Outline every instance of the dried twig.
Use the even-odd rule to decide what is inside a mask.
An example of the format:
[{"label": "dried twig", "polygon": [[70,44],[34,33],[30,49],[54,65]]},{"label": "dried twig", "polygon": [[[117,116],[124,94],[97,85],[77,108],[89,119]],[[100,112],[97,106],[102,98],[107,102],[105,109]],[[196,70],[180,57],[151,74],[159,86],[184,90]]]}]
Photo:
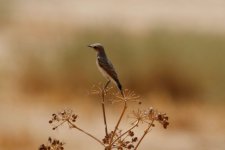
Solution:
[{"label": "dried twig", "polygon": [[[154,123],[157,122],[159,123],[166,129],[169,124],[168,120],[168,116],[164,113],[159,112],[151,107],[145,110],[136,109],[138,110],[134,111],[133,109],[130,119],[134,119],[131,127],[123,132],[118,129],[128,107],[128,102],[138,102],[140,105],[139,97],[133,91],[125,90],[121,98],[121,93],[114,94],[114,98],[112,101],[113,103],[118,102],[123,102],[123,107],[121,113],[117,122],[114,128],[110,133],[108,132],[107,119],[105,108],[105,96],[107,95],[110,88],[107,88],[109,81],[103,86],[105,87],[99,86],[91,92],[97,94],[102,98],[102,108],[105,132],[105,136],[102,141],[93,135],[77,126],[76,123],[78,115],[74,114],[71,109],[65,109],[57,113],[52,114],[52,117],[49,123],[54,125],[53,130],[54,130],[66,123],[68,124],[70,128],[75,129],[83,133],[91,138],[101,145],[107,150],[117,149],[118,150],[128,150],[132,149],[135,150],[139,149],[139,147],[142,141],[155,125]],[[53,140],[50,137],[47,145],[43,144],[39,148],[39,150],[63,150],[63,143],[58,140]],[[146,124],[148,125],[140,139],[135,135],[134,128],[139,127],[139,124]]]}]

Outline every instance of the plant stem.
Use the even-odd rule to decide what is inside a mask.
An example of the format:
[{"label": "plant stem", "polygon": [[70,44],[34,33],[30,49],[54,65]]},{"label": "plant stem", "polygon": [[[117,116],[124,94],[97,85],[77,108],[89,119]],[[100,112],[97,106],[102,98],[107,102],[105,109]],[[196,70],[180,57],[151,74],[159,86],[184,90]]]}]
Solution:
[{"label": "plant stem", "polygon": [[106,119],[105,106],[105,92],[107,91],[105,91],[110,82],[110,80],[109,80],[104,87],[104,89],[102,91],[102,106],[103,116],[105,128],[105,135],[108,136],[107,122]]},{"label": "plant stem", "polygon": [[74,128],[82,132],[95,140],[102,145],[105,146],[99,139],[89,133],[78,127],[70,121],[67,122]]},{"label": "plant stem", "polygon": [[154,121],[154,118],[151,123],[150,123],[148,127],[144,132],[144,133],[141,138],[138,142],[135,148],[133,149],[136,150],[137,150],[138,146],[139,146],[143,139],[147,134],[152,126],[152,125]]},{"label": "plant stem", "polygon": [[108,133],[107,124],[106,118],[105,109],[105,102],[104,98],[105,100],[104,95],[104,91],[102,91],[102,108],[104,121],[105,129],[105,133],[107,137]]},{"label": "plant stem", "polygon": [[111,138],[109,144],[110,142],[109,146],[111,150],[113,139],[114,137],[119,125],[122,119],[127,108],[127,104],[125,100],[124,103],[124,107],[119,119],[116,125]]},{"label": "plant stem", "polygon": [[138,126],[139,122],[139,120],[137,121],[136,122],[132,127],[122,134],[115,139],[112,143],[112,145],[118,140],[126,134],[133,129]]}]

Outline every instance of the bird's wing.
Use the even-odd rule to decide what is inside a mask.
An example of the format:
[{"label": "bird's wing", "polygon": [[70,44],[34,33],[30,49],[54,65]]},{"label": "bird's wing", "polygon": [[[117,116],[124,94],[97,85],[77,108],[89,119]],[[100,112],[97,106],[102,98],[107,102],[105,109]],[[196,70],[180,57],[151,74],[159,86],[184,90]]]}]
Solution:
[{"label": "bird's wing", "polygon": [[117,82],[118,82],[118,78],[117,73],[116,73],[114,68],[112,64],[109,60],[99,57],[96,59],[98,59],[98,63],[101,68],[102,66],[102,70],[103,68],[105,72],[106,71],[110,76],[112,78]]}]

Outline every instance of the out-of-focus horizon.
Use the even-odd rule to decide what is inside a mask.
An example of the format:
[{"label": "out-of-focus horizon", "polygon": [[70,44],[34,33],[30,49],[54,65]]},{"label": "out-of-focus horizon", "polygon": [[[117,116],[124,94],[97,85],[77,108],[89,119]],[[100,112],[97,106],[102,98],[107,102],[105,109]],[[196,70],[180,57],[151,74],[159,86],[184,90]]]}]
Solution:
[{"label": "out-of-focus horizon", "polygon": [[[165,132],[157,131],[149,136],[153,142],[143,144],[143,149],[151,147],[158,150],[167,148],[173,149],[224,149],[223,142],[225,138],[223,134],[225,122],[223,120],[225,91],[225,2],[221,0],[181,0],[168,0],[115,1],[55,0],[12,0],[1,2],[0,9],[0,98],[1,102],[0,111],[1,124],[0,129],[0,149],[35,149],[44,139],[53,134],[47,123],[49,114],[59,109],[70,106],[84,114],[84,127],[90,127],[87,120],[99,117],[92,130],[95,132],[101,122],[98,101],[86,95],[93,84],[106,81],[98,72],[95,62],[95,52],[86,46],[91,43],[99,42],[104,45],[106,52],[113,63],[125,88],[134,90],[142,96],[145,104],[157,106],[161,110],[168,112],[171,119],[171,131]],[[55,136],[62,136],[69,141],[67,149],[72,149],[76,145],[80,150],[88,148],[82,142],[72,143],[71,137],[76,141],[76,133],[54,133]],[[164,142],[168,144],[158,146],[157,142]],[[179,138],[180,144],[174,145]],[[95,112],[89,117],[90,111]],[[161,139],[161,135],[168,138]],[[88,113],[85,108],[89,108]],[[19,138],[24,136],[28,138]]]}]

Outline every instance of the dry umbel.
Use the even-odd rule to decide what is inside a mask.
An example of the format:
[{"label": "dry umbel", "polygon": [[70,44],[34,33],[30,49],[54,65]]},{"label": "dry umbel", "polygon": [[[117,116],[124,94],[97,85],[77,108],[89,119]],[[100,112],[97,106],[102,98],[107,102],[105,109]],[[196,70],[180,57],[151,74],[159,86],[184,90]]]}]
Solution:
[{"label": "dry umbel", "polygon": [[[156,110],[151,107],[147,109],[143,110],[138,109],[132,111],[130,116],[129,116],[132,121],[130,128],[121,130],[119,128],[120,124],[124,117],[128,107],[128,102],[136,102],[137,104],[141,104],[139,96],[135,94],[135,92],[128,90],[124,90],[124,96],[121,96],[119,92],[113,93],[112,88],[108,88],[100,84],[93,87],[90,93],[95,94],[101,97],[101,103],[102,107],[103,119],[105,134],[103,139],[99,138],[78,126],[76,123],[78,118],[78,115],[74,113],[71,109],[65,109],[62,111],[55,113],[53,113],[49,123],[53,125],[53,130],[57,129],[64,124],[67,124],[71,128],[79,131],[85,134],[94,140],[98,143],[102,145],[105,150],[110,150],[114,149],[121,150],[137,150],[140,144],[146,136],[150,132],[152,128],[156,126],[155,124],[158,123],[162,125],[165,130],[169,124],[168,119],[169,119],[167,115]],[[108,94],[111,98],[108,100],[112,102],[112,104],[116,103],[120,103],[120,105],[123,105],[120,115],[113,129],[108,132],[107,118],[105,104],[106,97]],[[40,146],[39,150],[62,150],[64,143],[60,142],[57,140],[52,140],[51,137],[48,141],[49,143],[47,146],[43,144]],[[139,127],[140,124],[144,124],[147,125],[142,134],[139,138],[135,133],[134,129]]]},{"label": "dry umbel", "polygon": [[64,143],[59,141],[60,140],[54,139],[53,140],[50,136],[48,139],[48,141],[47,145],[43,144],[39,147],[39,150],[64,150],[64,146],[63,148]]}]

